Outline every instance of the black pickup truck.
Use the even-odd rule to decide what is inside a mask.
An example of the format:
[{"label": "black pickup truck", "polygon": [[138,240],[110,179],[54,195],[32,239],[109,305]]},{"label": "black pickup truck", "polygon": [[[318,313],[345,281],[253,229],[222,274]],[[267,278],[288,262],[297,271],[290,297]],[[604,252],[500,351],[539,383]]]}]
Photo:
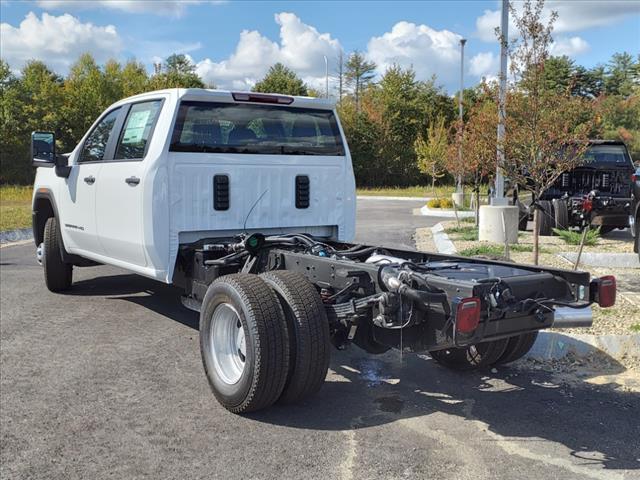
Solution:
[{"label": "black pickup truck", "polygon": [[631,226],[632,205],[633,201],[632,197],[634,165],[625,144],[619,141],[599,140],[592,140],[581,165],[574,169],[561,174],[554,183],[539,199],[537,203],[544,213],[539,228],[540,235],[551,235],[553,228],[565,229],[572,228],[581,228],[587,225],[600,228],[600,232],[605,234],[617,228],[622,229]]}]

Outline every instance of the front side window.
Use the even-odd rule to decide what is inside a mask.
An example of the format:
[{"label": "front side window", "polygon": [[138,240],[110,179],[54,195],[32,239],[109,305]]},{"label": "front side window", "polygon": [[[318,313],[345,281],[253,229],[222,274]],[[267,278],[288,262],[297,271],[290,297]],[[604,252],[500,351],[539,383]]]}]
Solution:
[{"label": "front side window", "polygon": [[153,100],[132,105],[128,113],[116,150],[115,159],[140,159],[144,157],[148,141],[159,113],[161,104],[161,100]]},{"label": "front side window", "polygon": [[85,142],[79,159],[81,162],[98,161],[103,160],[107,144],[114,125],[120,110],[120,108],[116,108],[103,117],[90,134]]},{"label": "front side window", "polygon": [[171,145],[171,151],[191,152],[297,155],[310,155],[343,156],[345,151],[334,113],[328,110],[267,105],[239,104],[188,101],[181,103]]}]

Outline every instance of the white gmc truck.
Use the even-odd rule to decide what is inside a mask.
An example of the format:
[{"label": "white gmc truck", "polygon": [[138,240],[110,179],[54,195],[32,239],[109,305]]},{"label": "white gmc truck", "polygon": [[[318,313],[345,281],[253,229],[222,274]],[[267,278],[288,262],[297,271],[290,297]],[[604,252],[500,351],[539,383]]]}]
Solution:
[{"label": "white gmc truck", "polygon": [[324,99],[195,89],[174,89],[146,93],[117,102],[101,115],[70,154],[57,155],[53,132],[32,133],[32,158],[37,169],[33,200],[33,229],[38,261],[43,265],[46,286],[55,293],[71,288],[73,268],[101,264],[113,265],[183,289],[183,305],[200,312],[200,346],[205,373],[216,398],[227,409],[238,414],[267,407],[276,402],[297,402],[319,391],[328,370],[331,344],[341,350],[353,343],[371,353],[382,353],[392,348],[427,352],[444,367],[466,370],[511,362],[528,353],[540,329],[556,326],[590,326],[592,302],[608,308],[616,301],[615,277],[592,278],[585,273],[349,243],[355,234],[355,184],[348,147],[333,105]]}]

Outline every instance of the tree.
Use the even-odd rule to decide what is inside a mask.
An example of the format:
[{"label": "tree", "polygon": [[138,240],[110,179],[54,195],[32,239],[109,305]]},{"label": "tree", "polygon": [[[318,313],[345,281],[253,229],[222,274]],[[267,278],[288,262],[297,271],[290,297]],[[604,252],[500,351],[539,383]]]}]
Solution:
[{"label": "tree", "polygon": [[627,96],[631,95],[640,82],[640,54],[635,62],[633,56],[627,52],[623,53],[617,53],[613,55],[607,66],[607,74],[605,82],[605,90],[607,94]]},{"label": "tree", "polygon": [[204,88],[205,85],[195,71],[195,66],[187,56],[183,54],[173,54],[168,57],[160,68],[158,73],[154,74],[149,81],[150,90],[164,89],[169,88]]},{"label": "tree", "polygon": [[19,79],[12,75],[6,63],[0,63],[0,75],[2,87],[2,100],[1,137],[2,181],[25,183],[30,182],[34,176],[29,155],[30,133],[35,130],[48,130],[55,131],[59,127],[62,80],[41,61],[30,61],[23,67]]},{"label": "tree", "polygon": [[[535,201],[552,185],[560,174],[579,165],[583,154],[588,146],[588,132],[592,126],[580,122],[583,112],[589,109],[586,101],[561,92],[555,92],[545,87],[545,66],[548,58],[553,24],[558,14],[553,11],[546,26],[541,22],[544,0],[537,0],[534,5],[530,0],[526,0],[521,6],[521,15],[511,6],[512,14],[520,34],[520,40],[510,46],[511,68],[515,78],[521,78],[519,85],[511,91],[507,99],[507,111],[503,149],[505,153],[505,161],[501,166],[509,178],[531,192]],[[549,214],[536,206],[534,213],[534,238],[533,261],[537,265],[539,257],[539,239],[538,234],[541,214]]]},{"label": "tree", "polygon": [[[475,196],[475,216],[477,225],[480,200],[480,189],[484,180],[496,171],[496,162],[497,140],[496,133],[498,116],[496,115],[497,109],[496,103],[491,101],[480,101],[471,107],[464,127],[457,121],[456,126],[456,141],[449,153],[448,170],[463,176],[463,180],[471,185]],[[464,155],[461,166],[458,154],[458,146],[461,142]]]},{"label": "tree", "polygon": [[141,93],[142,93],[148,90],[149,77],[143,64],[135,61],[136,60],[131,60],[126,63],[122,69],[119,80],[120,80],[123,97],[127,97]]},{"label": "tree", "polygon": [[90,54],[82,54],[71,68],[63,88],[63,103],[61,111],[61,118],[65,120],[61,124],[60,139],[65,150],[69,150],[73,148],[89,127],[104,110],[118,98],[113,98],[112,93],[108,87],[103,72]]},{"label": "tree", "polygon": [[308,88],[304,82],[299,78],[295,72],[281,63],[277,63],[270,67],[264,78],[257,83],[252,90],[256,92],[269,93],[276,93],[290,95],[308,96]]},{"label": "tree", "polygon": [[446,171],[446,162],[448,146],[448,134],[444,117],[440,116],[428,127],[427,137],[425,141],[423,135],[419,135],[414,143],[414,147],[416,154],[419,168],[421,172],[431,177],[432,191],[435,195],[435,183],[436,179],[443,177]]},{"label": "tree", "polygon": [[349,57],[345,66],[345,79],[347,84],[352,90],[355,98],[356,108],[359,112],[360,108],[360,98],[363,91],[368,85],[370,85],[375,75],[375,70],[378,66],[373,62],[368,62],[360,52],[356,50]]}]

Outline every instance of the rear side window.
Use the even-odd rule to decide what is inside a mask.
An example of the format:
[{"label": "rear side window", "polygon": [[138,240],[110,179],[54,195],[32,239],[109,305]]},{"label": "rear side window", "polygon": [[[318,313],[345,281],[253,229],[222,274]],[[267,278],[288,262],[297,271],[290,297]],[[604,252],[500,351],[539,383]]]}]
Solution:
[{"label": "rear side window", "polygon": [[103,159],[108,141],[121,108],[116,108],[103,117],[89,135],[83,146],[79,160],[80,162],[99,161]]},{"label": "rear side window", "polygon": [[203,102],[182,102],[172,138],[171,150],[185,152],[235,153],[248,154],[305,155],[344,156],[344,148],[334,113],[328,110],[300,108],[267,105],[235,104]]},{"label": "rear side window", "polygon": [[616,165],[626,165],[633,166],[624,146],[620,145],[596,145],[590,147],[585,154],[585,164]]},{"label": "rear side window", "polygon": [[133,104],[128,113],[117,147],[115,157],[117,159],[140,159],[144,157],[147,145],[160,110],[161,100],[155,100],[151,101]]}]

